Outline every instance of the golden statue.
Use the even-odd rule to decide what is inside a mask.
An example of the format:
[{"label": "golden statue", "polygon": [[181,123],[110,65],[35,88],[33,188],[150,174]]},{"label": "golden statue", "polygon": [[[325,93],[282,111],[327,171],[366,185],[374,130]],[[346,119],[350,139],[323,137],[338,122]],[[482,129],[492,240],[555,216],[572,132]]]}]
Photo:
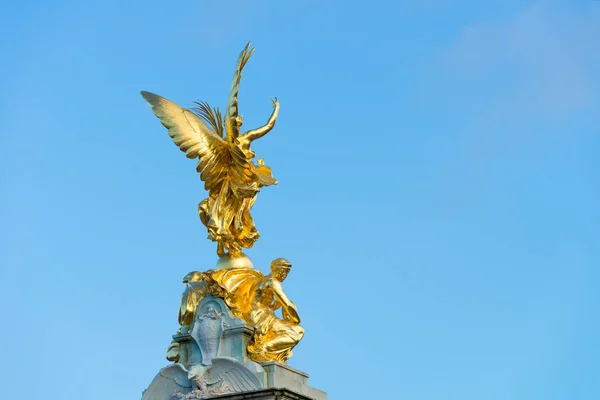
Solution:
[{"label": "golden statue", "polygon": [[[292,266],[285,258],[277,258],[271,262],[271,273],[266,276],[255,270],[243,269],[231,269],[214,272],[212,277],[226,293],[224,299],[234,314],[254,328],[254,337],[247,350],[250,358],[256,361],[272,361],[285,362],[292,354],[292,349],[302,338],[304,334],[303,328],[299,326],[300,320],[295,304],[289,300],[282,289],[281,282],[285,280]],[[282,308],[282,320],[275,315],[275,310]]]},{"label": "golden statue", "polygon": [[[206,296],[222,297],[234,315],[243,320],[254,329],[253,339],[247,349],[248,355],[251,359],[258,362],[267,361],[285,362],[292,354],[292,350],[303,337],[304,331],[300,324],[300,318],[295,304],[289,300],[282,288],[281,282],[285,280],[291,268],[291,264],[285,258],[277,258],[271,262],[271,273],[266,276],[254,269],[246,268],[234,268],[215,271],[211,270],[203,273],[195,271],[186,275],[183,280],[186,285],[181,301],[179,313],[180,333],[187,333],[192,325],[197,307]],[[172,342],[167,352],[167,359],[175,362],[179,361],[178,342]],[[280,308],[282,309],[282,319],[278,318],[274,312]]]},{"label": "golden statue", "polygon": [[[200,303],[209,296],[221,298],[234,316],[241,319],[255,331],[246,351],[249,358],[257,362],[270,361],[285,362],[292,354],[292,349],[302,338],[304,334],[296,306],[286,296],[281,285],[290,271],[291,264],[281,257],[272,261],[270,274],[265,275],[254,269],[250,260],[242,253],[242,248],[251,248],[259,236],[250,212],[261,187],[277,184],[269,167],[265,166],[262,158],[255,164],[252,160],[256,155],[250,148],[253,141],[265,135],[274,127],[279,111],[278,99],[272,100],[274,109],[266,125],[260,128],[241,133],[242,119],[238,112],[238,92],[243,68],[254,50],[248,44],[240,54],[235,70],[225,117],[216,109],[212,109],[206,102],[196,102],[197,107],[191,110],[183,108],[160,96],[145,91],[141,94],[165,127],[176,145],[191,159],[198,158],[197,169],[208,193],[208,198],[199,203],[198,210],[201,221],[207,227],[209,239],[217,242],[217,253],[220,258],[215,269],[204,272],[191,272],[184,277],[183,282],[186,286],[179,310],[179,323],[181,327],[167,351],[167,359],[179,363],[182,352],[177,338],[189,335],[195,322],[197,309]],[[281,307],[283,318],[278,318],[275,313]]]},{"label": "golden statue", "polygon": [[256,155],[250,148],[252,142],[268,133],[274,127],[279,111],[279,104],[277,99],[272,100],[274,111],[265,126],[239,134],[243,119],[238,113],[238,93],[243,68],[254,50],[249,48],[249,42],[238,58],[231,87],[227,110],[224,121],[219,109],[212,109],[206,102],[196,102],[197,107],[192,110],[185,109],[162,97],[146,91],[140,92],[167,130],[176,145],[191,159],[199,158],[196,168],[209,193],[208,198],[199,203],[198,210],[201,221],[208,228],[208,239],[217,242],[217,254],[221,257],[228,256],[233,257],[242,256],[242,248],[251,248],[259,236],[250,212],[261,187],[277,184],[269,167],[265,166],[262,157],[255,165],[252,160]]}]

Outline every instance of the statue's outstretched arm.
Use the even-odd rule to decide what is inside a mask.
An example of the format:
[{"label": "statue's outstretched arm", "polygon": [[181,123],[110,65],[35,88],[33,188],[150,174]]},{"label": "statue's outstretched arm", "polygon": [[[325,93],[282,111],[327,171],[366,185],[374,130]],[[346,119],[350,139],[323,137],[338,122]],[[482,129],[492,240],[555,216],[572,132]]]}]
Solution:
[{"label": "statue's outstretched arm", "polygon": [[245,132],[242,136],[251,142],[263,136],[271,130],[275,125],[278,116],[279,110],[279,103],[276,97],[275,99],[272,99],[274,110],[267,123],[267,124],[259,128]]}]

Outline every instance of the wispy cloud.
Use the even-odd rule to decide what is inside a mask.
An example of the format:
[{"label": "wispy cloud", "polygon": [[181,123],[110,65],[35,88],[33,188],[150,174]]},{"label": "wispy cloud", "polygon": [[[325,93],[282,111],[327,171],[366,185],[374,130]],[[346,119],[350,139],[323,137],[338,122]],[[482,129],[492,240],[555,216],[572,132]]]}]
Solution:
[{"label": "wispy cloud", "polygon": [[421,91],[421,100],[438,115],[447,129],[436,133],[448,146],[447,152],[453,155],[440,161],[440,174],[446,183],[437,196],[443,199],[447,209],[458,209],[492,201],[484,196],[497,191],[494,185],[514,187],[516,178],[526,187],[526,176],[540,176],[538,172],[559,159],[555,154],[566,154],[600,131],[600,1],[591,1],[582,5],[539,2],[516,11],[509,17],[492,21],[480,21],[467,27],[444,49],[428,71],[429,81]]},{"label": "wispy cloud", "polygon": [[[580,7],[538,2],[521,11],[508,20],[493,23],[472,25],[465,29],[458,40],[441,54],[443,61],[454,76],[466,83],[479,83],[481,92],[489,92],[488,100],[496,107],[500,107],[504,118],[512,116],[519,117],[524,113],[542,114],[553,118],[565,116],[571,112],[598,103],[598,92],[600,88],[600,3]],[[485,87],[499,84],[499,88]]]}]

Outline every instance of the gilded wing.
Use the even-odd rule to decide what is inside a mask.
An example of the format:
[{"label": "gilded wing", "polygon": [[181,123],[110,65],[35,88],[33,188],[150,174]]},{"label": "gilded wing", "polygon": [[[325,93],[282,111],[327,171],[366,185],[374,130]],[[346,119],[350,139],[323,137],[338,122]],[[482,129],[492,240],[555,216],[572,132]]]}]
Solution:
[{"label": "gilded wing", "polygon": [[218,136],[222,138],[224,137],[223,130],[224,126],[222,116],[218,108],[212,109],[207,102],[199,101],[195,101],[196,107],[192,108],[196,115],[197,115],[207,123],[209,124],[211,128]]},{"label": "gilded wing", "polygon": [[253,48],[249,50],[250,43],[249,42],[241,53],[237,61],[235,70],[231,85],[226,115],[226,136],[228,141],[233,142],[233,140],[239,136],[239,126],[236,121],[239,112],[238,107],[238,99],[239,87],[242,75],[242,70],[255,49]]},{"label": "gilded wing", "polygon": [[188,158],[200,158],[196,168],[205,184],[205,189],[211,191],[220,189],[224,182],[228,182],[238,186],[242,186],[251,182],[253,176],[251,164],[247,161],[241,149],[233,143],[228,142],[224,140],[207,126],[201,119],[192,112],[160,96],[146,91],[141,91],[142,96],[150,105],[154,113],[168,130],[169,134],[173,141]]}]

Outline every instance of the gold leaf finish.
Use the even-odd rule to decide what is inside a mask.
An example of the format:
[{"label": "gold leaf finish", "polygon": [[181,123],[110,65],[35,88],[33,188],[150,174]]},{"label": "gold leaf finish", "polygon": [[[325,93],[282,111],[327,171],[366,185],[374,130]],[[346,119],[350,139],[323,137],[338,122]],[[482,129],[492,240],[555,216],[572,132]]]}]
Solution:
[{"label": "gold leaf finish", "polygon": [[213,110],[206,102],[197,102],[196,113],[158,95],[145,91],[141,93],[163,125],[168,129],[168,133],[178,147],[190,159],[198,159],[196,169],[208,193],[208,198],[199,203],[198,212],[202,223],[207,227],[209,239],[217,242],[217,255],[235,257],[242,255],[242,248],[251,248],[259,236],[250,212],[260,188],[277,184],[269,167],[264,165],[264,160],[260,159],[254,164],[255,153],[250,148],[253,141],[265,135],[274,127],[279,111],[279,103],[276,99],[272,100],[274,110],[267,124],[262,127],[239,134],[243,119],[238,113],[238,98],[239,86],[243,68],[253,51],[248,44],[239,57],[232,83],[225,121],[218,110]]},{"label": "gold leaf finish", "polygon": [[[182,296],[178,322],[182,325],[181,331],[188,332],[193,322],[196,310],[201,301],[207,296],[222,298],[235,316],[243,320],[254,329],[254,336],[247,349],[249,358],[258,362],[270,361],[285,362],[292,354],[292,349],[302,338],[304,334],[297,308],[284,292],[281,284],[286,278],[292,265],[285,259],[279,258],[272,261],[270,274],[265,276],[259,271],[249,268],[236,268],[189,273],[184,278],[186,288]],[[175,360],[179,355],[175,350],[177,345],[172,343],[167,354],[169,360]],[[278,318],[274,312],[281,308],[282,318]]]},{"label": "gold leaf finish", "polygon": [[[224,117],[218,109],[213,109],[205,102],[197,101],[194,110],[183,108],[173,102],[155,94],[144,91],[140,93],[166,128],[175,145],[191,159],[199,159],[196,168],[209,196],[198,204],[199,217],[208,230],[208,239],[217,242],[217,253],[220,259],[215,269],[204,272],[193,271],[184,277],[185,290],[182,296],[179,312],[180,334],[188,334],[194,321],[197,307],[204,298],[211,296],[223,299],[233,314],[255,330],[247,349],[248,357],[257,362],[272,361],[285,362],[292,354],[292,349],[302,338],[304,334],[296,306],[284,293],[281,282],[285,280],[292,265],[282,257],[272,261],[270,274],[265,275],[254,269],[250,259],[243,254],[242,249],[252,247],[259,235],[250,212],[259,191],[263,187],[278,184],[262,157],[254,163],[255,153],[251,149],[252,142],[268,133],[275,125],[279,111],[278,99],[272,99],[273,111],[267,123],[259,128],[240,133],[243,120],[239,113],[238,93],[243,69],[253,52],[248,44],[239,56],[230,89],[229,99]],[[167,353],[167,359],[174,362],[180,362],[180,343],[172,341]],[[278,318],[274,312],[281,308],[282,318]]]}]

